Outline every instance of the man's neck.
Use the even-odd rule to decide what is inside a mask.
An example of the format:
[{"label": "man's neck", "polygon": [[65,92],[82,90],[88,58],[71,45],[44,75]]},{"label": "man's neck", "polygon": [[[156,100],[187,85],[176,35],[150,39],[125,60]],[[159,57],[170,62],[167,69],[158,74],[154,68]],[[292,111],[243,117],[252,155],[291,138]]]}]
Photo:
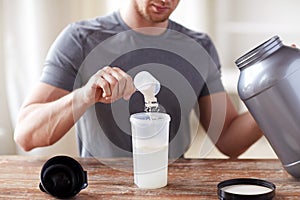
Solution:
[{"label": "man's neck", "polygon": [[167,20],[163,22],[150,22],[150,21],[143,18],[138,14],[136,10],[133,9],[133,6],[128,5],[124,5],[120,10],[120,14],[125,23],[132,29],[143,34],[152,35],[159,35],[165,32],[168,26],[168,20]]}]

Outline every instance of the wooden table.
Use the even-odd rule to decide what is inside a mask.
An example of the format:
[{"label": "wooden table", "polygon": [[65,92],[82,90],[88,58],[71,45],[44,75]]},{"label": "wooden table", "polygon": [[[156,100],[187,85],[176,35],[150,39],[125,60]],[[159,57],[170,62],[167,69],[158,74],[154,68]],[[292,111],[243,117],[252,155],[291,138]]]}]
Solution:
[{"label": "wooden table", "polygon": [[[206,199],[218,199],[217,194],[217,184],[221,181],[234,178],[257,178],[267,180],[273,182],[276,186],[276,199],[300,199],[300,181],[293,178],[284,170],[281,164],[278,160],[249,160],[203,159],[180,159],[169,165],[169,177],[168,186],[160,189],[151,190],[139,189],[133,183],[133,174],[130,172],[132,167],[132,161],[128,159],[124,159],[107,160],[116,167],[120,167],[128,170],[117,170],[109,167],[92,158],[76,158],[81,164],[88,174],[88,187],[80,192],[74,199],[84,200],[89,199],[128,199],[132,200],[139,199]],[[39,183],[40,171],[43,165],[50,157],[35,157],[13,156],[0,156],[0,199],[26,199],[30,200],[39,199],[54,199],[53,197],[40,191],[38,185]]]}]

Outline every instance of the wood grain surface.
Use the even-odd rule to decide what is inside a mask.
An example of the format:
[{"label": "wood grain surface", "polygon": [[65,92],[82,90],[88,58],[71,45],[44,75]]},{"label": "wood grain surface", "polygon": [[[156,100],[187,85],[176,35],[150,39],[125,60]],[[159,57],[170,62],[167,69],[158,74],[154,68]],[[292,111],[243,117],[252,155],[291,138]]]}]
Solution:
[{"label": "wood grain surface", "polygon": [[[87,199],[125,199],[123,200],[154,199],[218,199],[217,192],[217,184],[224,180],[235,178],[255,178],[262,179],[273,182],[276,186],[276,195],[275,199],[300,199],[300,181],[295,179],[286,172],[279,161],[275,159],[242,159],[238,160],[216,159],[179,159],[169,164],[168,185],[164,188],[148,190],[138,188],[133,184],[132,160],[125,158],[99,160],[94,158],[75,158],[88,173],[88,187],[80,192],[74,199],[84,200]],[[32,200],[39,199],[56,199],[51,196],[40,191],[38,186],[40,181],[40,172],[43,165],[50,157],[8,156],[0,156],[0,199],[28,199]]]}]

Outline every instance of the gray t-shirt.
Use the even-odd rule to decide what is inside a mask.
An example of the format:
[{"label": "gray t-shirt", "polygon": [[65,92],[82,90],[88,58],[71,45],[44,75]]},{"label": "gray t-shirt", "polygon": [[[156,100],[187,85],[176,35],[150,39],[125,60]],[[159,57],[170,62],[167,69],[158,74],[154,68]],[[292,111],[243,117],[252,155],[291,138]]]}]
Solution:
[{"label": "gray t-shirt", "polygon": [[[115,66],[119,67],[132,76],[143,70],[149,71],[161,84],[161,89],[157,96],[161,111],[167,113],[171,116],[169,153],[171,157],[181,157],[191,143],[189,123],[189,116],[192,109],[198,110],[198,99],[202,96],[217,92],[224,91],[220,77],[220,66],[216,50],[210,39],[206,34],[195,32],[169,20],[168,30],[158,36],[143,35],[138,31],[134,31],[127,26],[121,18],[119,12],[115,12],[109,15],[89,20],[72,23],[63,30],[51,47],[47,56],[41,78],[42,82],[70,91],[83,86],[95,72],[106,66]],[[97,157],[116,157],[131,156],[132,152],[131,135],[129,118],[130,114],[144,111],[144,98],[139,92],[135,92],[129,101],[121,99],[111,104],[97,103],[86,111],[76,124],[80,155],[84,157],[92,156]],[[142,31],[150,31],[150,28],[146,28]]]}]

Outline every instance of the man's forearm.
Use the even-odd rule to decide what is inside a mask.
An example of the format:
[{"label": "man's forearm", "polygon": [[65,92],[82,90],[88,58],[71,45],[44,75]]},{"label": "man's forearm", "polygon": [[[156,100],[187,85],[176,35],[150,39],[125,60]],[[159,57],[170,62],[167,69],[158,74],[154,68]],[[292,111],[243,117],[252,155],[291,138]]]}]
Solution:
[{"label": "man's forearm", "polygon": [[216,145],[223,153],[230,157],[235,158],[237,157],[244,152],[262,136],[262,133],[260,129],[250,114],[250,113],[247,112],[235,118],[229,126],[229,127],[224,130],[221,135]]},{"label": "man's forearm", "polygon": [[15,130],[15,140],[24,150],[28,151],[36,147],[48,146],[56,142],[67,133],[69,129],[73,127],[74,123],[78,120],[90,105],[82,101],[80,89],[79,89],[57,100],[51,102],[45,103],[37,103],[28,105],[22,108],[19,116],[18,123]]}]

